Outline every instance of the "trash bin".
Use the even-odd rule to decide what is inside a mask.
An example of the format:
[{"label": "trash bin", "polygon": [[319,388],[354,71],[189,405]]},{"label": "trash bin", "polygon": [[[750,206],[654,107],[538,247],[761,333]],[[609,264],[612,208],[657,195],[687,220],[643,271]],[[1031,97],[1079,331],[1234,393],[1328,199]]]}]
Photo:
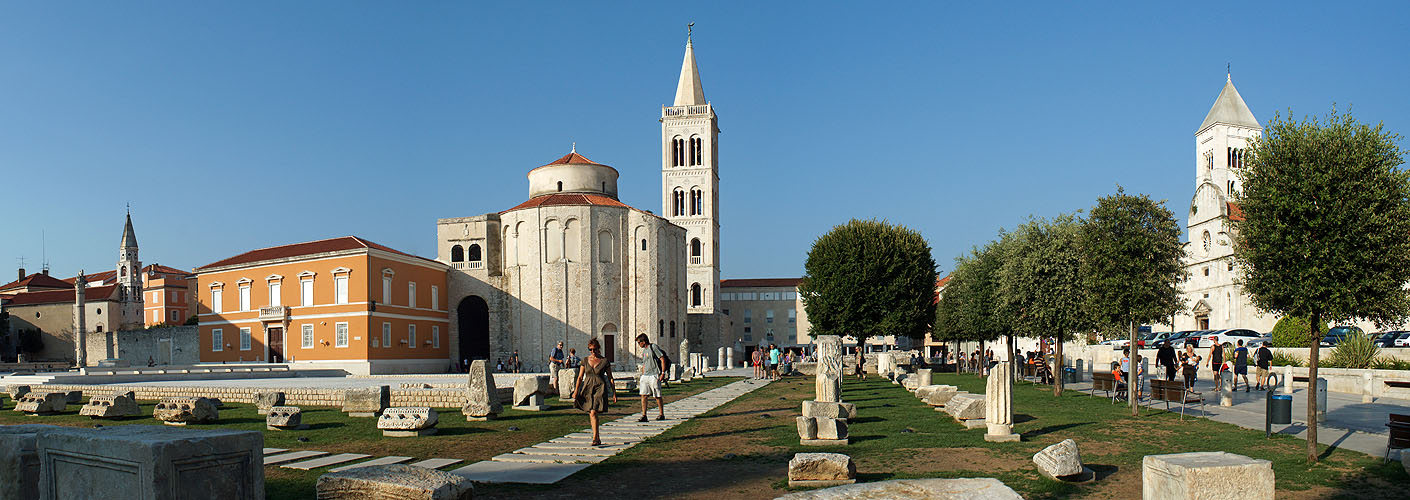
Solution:
[{"label": "trash bin", "polygon": [[1064,367],[1063,370],[1064,383],[1077,383],[1078,381],[1077,372],[1076,368],[1072,367]]},{"label": "trash bin", "polygon": [[1270,422],[1274,424],[1282,424],[1286,425],[1291,423],[1292,399],[1292,395],[1273,395],[1268,409]]}]

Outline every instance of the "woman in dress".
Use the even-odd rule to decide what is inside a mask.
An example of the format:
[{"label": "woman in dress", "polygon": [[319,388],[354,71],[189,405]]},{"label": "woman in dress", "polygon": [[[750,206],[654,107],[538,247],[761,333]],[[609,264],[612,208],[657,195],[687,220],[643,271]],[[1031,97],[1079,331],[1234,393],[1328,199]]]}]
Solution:
[{"label": "woman in dress", "polygon": [[593,338],[587,343],[589,355],[579,368],[574,385],[574,407],[588,413],[592,430],[592,446],[601,445],[599,434],[599,414],[608,410],[608,397],[610,393],[612,403],[616,403],[616,395],[611,382],[612,378],[610,363],[600,354],[601,345],[597,339]]}]

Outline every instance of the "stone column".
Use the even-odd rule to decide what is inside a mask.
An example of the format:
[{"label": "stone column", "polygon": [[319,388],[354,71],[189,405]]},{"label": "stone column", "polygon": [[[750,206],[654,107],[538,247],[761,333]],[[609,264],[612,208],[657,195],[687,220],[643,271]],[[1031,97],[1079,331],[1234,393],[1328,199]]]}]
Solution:
[{"label": "stone column", "polygon": [[835,335],[825,335],[814,338],[817,346],[817,355],[815,389],[815,400],[822,402],[841,402],[841,388],[843,376],[843,360],[841,338]]},{"label": "stone column", "polygon": [[728,368],[727,364],[727,348],[723,347],[719,347],[717,351],[717,364],[718,362],[717,370],[723,370]]},{"label": "stone column", "polygon": [[1283,394],[1289,395],[1293,394],[1293,367],[1289,365],[1284,365],[1282,371],[1282,379],[1281,381]]},{"label": "stone column", "polygon": [[1020,440],[1020,436],[1012,432],[1013,417],[1012,408],[1012,374],[1010,361],[1000,361],[990,372],[987,382],[985,399],[985,420],[987,431],[984,437],[986,441],[995,442],[1011,442]]},{"label": "stone column", "polygon": [[1219,402],[1220,406],[1229,407],[1233,406],[1233,390],[1234,378],[1232,370],[1225,370],[1220,375],[1220,381]]},{"label": "stone column", "polygon": [[727,366],[732,369],[736,367],[735,362],[735,353],[734,348],[726,347],[726,352]]},{"label": "stone column", "polygon": [[689,338],[682,340],[679,345],[678,352],[677,363],[682,365],[683,368],[688,368],[690,365]]},{"label": "stone column", "polygon": [[85,305],[87,282],[82,270],[75,281],[75,323],[74,327],[75,337],[75,359],[77,367],[81,370],[86,366],[86,309]]},{"label": "stone column", "polygon": [[1373,383],[1374,379],[1371,372],[1368,371],[1363,374],[1363,386],[1362,403],[1372,403],[1374,399],[1373,393],[1374,387]]}]

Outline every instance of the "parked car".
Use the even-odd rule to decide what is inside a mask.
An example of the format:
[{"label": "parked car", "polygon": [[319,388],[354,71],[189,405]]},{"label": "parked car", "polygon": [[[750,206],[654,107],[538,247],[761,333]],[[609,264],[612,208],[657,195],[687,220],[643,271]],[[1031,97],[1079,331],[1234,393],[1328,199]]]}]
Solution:
[{"label": "parked car", "polygon": [[1201,340],[1200,345],[1214,345],[1215,343],[1229,345],[1237,345],[1239,340],[1243,340],[1246,344],[1251,341],[1262,337],[1262,335],[1254,330],[1244,329],[1228,329],[1224,330],[1216,330],[1205,332],[1201,335]]},{"label": "parked car", "polygon": [[1383,348],[1394,347],[1394,342],[1405,332],[1401,331],[1390,331],[1388,332],[1373,334],[1373,343]]},{"label": "parked car", "polygon": [[1192,330],[1190,331],[1182,331],[1173,333],[1165,339],[1155,342],[1156,347],[1169,343],[1174,349],[1183,349],[1185,342],[1193,340],[1198,348],[1198,336],[1205,331],[1198,331]]},{"label": "parked car", "polygon": [[1364,335],[1364,333],[1359,327],[1353,326],[1339,326],[1331,328],[1320,342],[1321,346],[1335,346],[1342,341],[1353,335]]},{"label": "parked car", "polygon": [[1138,338],[1137,344],[1139,348],[1154,348],[1158,341],[1169,337],[1174,332],[1153,332],[1144,335],[1140,338]]},{"label": "parked car", "polygon": [[1410,347],[1410,331],[1402,332],[1394,342],[1394,347]]},{"label": "parked car", "polygon": [[1251,350],[1255,349],[1262,345],[1271,343],[1271,334],[1261,334],[1260,337],[1250,340],[1246,340],[1245,345]]}]

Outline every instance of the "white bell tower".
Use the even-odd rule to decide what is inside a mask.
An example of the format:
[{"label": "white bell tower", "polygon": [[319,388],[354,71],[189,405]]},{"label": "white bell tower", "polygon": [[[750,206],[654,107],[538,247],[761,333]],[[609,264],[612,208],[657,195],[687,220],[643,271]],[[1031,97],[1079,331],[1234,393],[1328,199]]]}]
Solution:
[{"label": "white bell tower", "polygon": [[705,99],[691,41],[689,34],[673,106],[663,106],[661,115],[662,145],[663,215],[671,222],[686,229],[687,279],[686,301],[688,314],[714,314],[719,308],[718,288],[720,279],[718,203],[718,135],[717,118],[710,103]]},{"label": "white bell tower", "polygon": [[118,327],[141,326],[144,322],[144,302],[142,268],[139,258],[139,250],[129,210],[126,216],[125,225],[120,245],[119,258],[116,269],[116,278],[119,289],[120,316],[115,322]]}]

